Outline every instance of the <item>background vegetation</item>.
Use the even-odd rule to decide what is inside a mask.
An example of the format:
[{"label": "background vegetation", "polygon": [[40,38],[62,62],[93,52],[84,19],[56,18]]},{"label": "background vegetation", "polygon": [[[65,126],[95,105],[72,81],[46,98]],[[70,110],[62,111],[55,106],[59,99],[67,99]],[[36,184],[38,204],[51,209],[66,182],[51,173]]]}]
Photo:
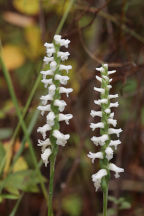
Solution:
[{"label": "background vegetation", "polygon": [[[70,49],[71,57],[69,62],[74,67],[70,73],[71,80],[69,85],[74,89],[70,99],[67,99],[67,113],[72,113],[74,117],[69,127],[61,125],[62,131],[71,133],[71,138],[65,149],[60,147],[57,159],[55,178],[54,209],[55,216],[88,216],[101,215],[102,209],[102,191],[95,193],[91,178],[91,174],[97,171],[98,164],[92,166],[91,161],[86,157],[89,150],[97,151],[95,146],[90,142],[91,133],[88,125],[92,120],[89,114],[94,105],[93,100],[99,97],[93,91],[93,86],[98,84],[95,79],[96,72],[94,68],[104,62],[109,63],[110,69],[116,69],[117,73],[113,77],[113,91],[120,93],[119,101],[120,105],[116,112],[119,125],[124,130],[121,137],[122,143],[114,160],[120,166],[125,168],[125,172],[118,181],[111,176],[109,204],[109,216],[144,216],[144,210],[144,97],[144,13],[144,0],[76,0],[69,13],[61,33],[63,37],[71,40]],[[45,91],[40,81],[39,73],[42,68],[42,60],[45,53],[43,46],[44,41],[51,42],[59,23],[71,1],[67,0],[0,0],[0,27],[1,49],[4,63],[0,60],[1,67],[0,72],[0,166],[0,216],[11,216],[45,216],[47,211],[47,202],[44,198],[45,190],[43,186],[44,181],[47,190],[48,186],[49,170],[43,166],[40,160],[40,149],[37,145],[37,140],[39,136],[36,131],[38,126],[44,121],[37,110],[40,95]]]}]

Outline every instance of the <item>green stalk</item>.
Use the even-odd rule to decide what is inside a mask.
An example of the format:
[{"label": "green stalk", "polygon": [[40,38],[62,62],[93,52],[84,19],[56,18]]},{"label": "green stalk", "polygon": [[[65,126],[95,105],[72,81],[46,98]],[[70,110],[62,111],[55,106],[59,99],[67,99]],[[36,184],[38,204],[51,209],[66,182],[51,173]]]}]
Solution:
[{"label": "green stalk", "polygon": [[108,196],[108,187],[106,187],[103,191],[103,216],[107,216],[107,210]]},{"label": "green stalk", "polygon": [[[107,216],[107,212],[108,194],[108,186],[109,182],[110,174],[108,167],[109,162],[107,158],[106,157],[105,149],[107,148],[110,142],[110,137],[109,135],[109,140],[107,140],[104,146],[102,146],[101,150],[103,153],[104,157],[105,158],[100,161],[100,166],[102,169],[106,169],[108,174],[107,176],[103,177],[101,185],[102,186],[103,194],[103,216]],[[104,124],[104,129],[101,129],[100,131],[101,135],[106,134],[108,134],[109,125],[108,122],[109,114],[106,113],[105,110],[106,109],[109,107],[110,101],[108,98],[109,94],[109,88],[108,90],[107,86],[109,83],[109,81],[104,81],[104,79],[102,79],[102,81],[101,88],[105,89],[105,93],[101,95],[101,99],[108,99],[108,104],[101,104],[102,116],[102,121]],[[108,77],[108,70],[103,64],[103,68],[106,70],[101,74],[104,75]]]},{"label": "green stalk", "polygon": [[2,69],[3,72],[8,86],[11,97],[16,109],[16,112],[17,114],[21,125],[26,138],[28,142],[31,155],[33,162],[37,172],[38,176],[40,180],[40,184],[42,189],[42,191],[44,195],[46,200],[48,201],[47,191],[43,182],[40,171],[38,167],[37,161],[33,147],[28,133],[27,130],[26,126],[23,120],[20,109],[18,103],[15,93],[10,76],[8,71],[5,65],[1,55],[0,56],[0,62]]}]

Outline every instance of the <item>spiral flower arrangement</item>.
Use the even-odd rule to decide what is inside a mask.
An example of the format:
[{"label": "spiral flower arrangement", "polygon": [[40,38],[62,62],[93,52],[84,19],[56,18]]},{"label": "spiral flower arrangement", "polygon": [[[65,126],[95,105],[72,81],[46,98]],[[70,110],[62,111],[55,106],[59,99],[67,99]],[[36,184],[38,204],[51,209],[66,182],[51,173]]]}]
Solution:
[{"label": "spiral flower arrangement", "polygon": [[[61,94],[65,92],[68,97],[70,92],[72,92],[72,88],[66,88],[59,85],[66,85],[69,78],[70,77],[61,75],[62,71],[66,70],[67,74],[72,67],[71,65],[65,65],[61,64],[61,61],[63,61],[67,60],[69,55],[70,55],[69,52],[61,52],[60,49],[61,46],[68,48],[68,44],[71,42],[67,39],[62,39],[60,35],[55,35],[54,38],[54,43],[45,43],[44,46],[46,47],[46,51],[47,55],[44,59],[45,64],[48,65],[48,70],[41,71],[40,73],[42,74],[43,78],[41,81],[44,85],[45,88],[48,88],[48,94],[41,97],[42,102],[42,106],[38,106],[38,108],[41,112],[41,115],[44,115],[46,111],[47,112],[49,113],[46,115],[46,123],[43,127],[39,127],[37,131],[42,134],[43,140],[38,140],[38,145],[42,147],[42,152],[41,157],[46,166],[47,166],[49,158],[49,156],[53,153],[53,149],[54,147],[53,143],[56,143],[56,145],[65,146],[66,143],[70,136],[69,134],[64,135],[64,134],[59,131],[59,122],[61,121],[65,121],[67,125],[68,123],[69,125],[69,121],[72,117],[72,114],[63,114],[64,109],[67,103],[63,100],[61,100]],[[47,131],[50,131],[50,135],[47,139],[46,136]]]},{"label": "spiral flower arrangement", "polygon": [[[46,112],[46,124],[38,128],[37,132],[41,133],[43,140],[38,140],[38,146],[42,146],[41,147],[42,152],[41,157],[46,167],[50,159],[50,172],[49,195],[49,215],[52,215],[52,200],[53,188],[54,168],[56,157],[58,150],[58,146],[65,146],[70,136],[69,134],[63,134],[60,130],[60,122],[64,120],[66,124],[69,124],[69,120],[73,117],[72,114],[63,114],[64,108],[65,110],[66,102],[61,99],[61,94],[65,93],[68,97],[71,92],[73,91],[72,88],[67,88],[63,87],[68,83],[69,77],[65,75],[62,75],[63,71],[68,74],[69,70],[72,69],[72,65],[65,65],[60,63],[68,59],[70,53],[66,52],[60,51],[61,46],[67,48],[71,40],[66,39],[62,39],[60,35],[55,35],[54,38],[53,43],[45,43],[46,50],[47,56],[44,57],[45,70],[41,71],[42,77],[41,81],[44,85],[44,87],[48,89],[48,94],[40,97],[42,104],[41,106],[38,106],[38,108],[41,112],[42,117]],[[47,137],[47,132],[49,132],[49,137]]]},{"label": "spiral flower arrangement", "polygon": [[[118,145],[122,142],[119,140],[119,135],[121,131],[122,133],[122,129],[117,129],[115,128],[117,124],[117,120],[114,119],[114,112],[111,111],[112,108],[117,107],[119,106],[118,102],[111,102],[110,100],[118,97],[118,93],[113,95],[109,93],[112,87],[110,83],[111,83],[112,79],[109,78],[109,74],[110,75],[116,72],[115,70],[111,71],[108,71],[108,66],[109,65],[105,64],[101,67],[95,69],[101,73],[101,77],[97,76],[96,75],[96,79],[100,82],[101,86],[100,88],[94,87],[94,90],[100,93],[100,99],[94,101],[95,104],[101,107],[100,111],[91,110],[90,116],[91,115],[94,119],[94,117],[98,117],[102,120],[101,121],[97,123],[92,123],[91,122],[90,127],[93,131],[98,128],[100,129],[100,136],[96,137],[97,136],[93,136],[91,139],[93,143],[97,146],[99,145],[100,147],[100,151],[95,153],[89,152],[88,157],[92,159],[93,164],[95,159],[100,159],[100,167],[101,169],[96,173],[92,175],[92,180],[96,189],[96,191],[98,190],[101,185],[102,189],[105,193],[106,195],[108,188],[108,184],[110,177],[110,171],[114,171],[115,173],[115,177],[117,178],[119,177],[119,173],[124,172],[124,170],[125,169],[117,167],[114,163],[109,162],[113,158],[114,150],[116,150]],[[112,140],[111,137],[112,134],[115,134],[118,138],[117,140]]]}]

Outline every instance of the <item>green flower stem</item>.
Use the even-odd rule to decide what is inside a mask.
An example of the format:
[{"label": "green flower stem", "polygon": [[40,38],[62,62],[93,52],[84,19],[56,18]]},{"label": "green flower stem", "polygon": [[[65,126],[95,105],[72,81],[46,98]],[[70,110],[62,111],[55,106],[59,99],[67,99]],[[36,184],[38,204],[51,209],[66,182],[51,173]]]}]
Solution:
[{"label": "green flower stem", "polygon": [[[110,174],[108,167],[109,162],[107,158],[106,157],[105,149],[107,148],[110,142],[110,135],[109,138],[106,142],[104,146],[102,146],[101,150],[103,153],[104,157],[105,158],[101,160],[100,165],[102,169],[106,169],[108,174],[107,176],[103,177],[102,182],[103,198],[103,216],[107,216],[107,211],[108,193],[108,186],[109,182]],[[102,121],[104,124],[104,129],[101,129],[100,131],[101,135],[106,134],[108,134],[109,125],[108,123],[108,119],[110,114],[107,114],[105,111],[108,107],[109,109],[110,101],[108,98],[109,94],[109,88],[108,90],[107,86],[109,83],[109,81],[105,81],[102,77],[102,81],[101,88],[105,89],[105,90],[104,94],[101,94],[101,99],[108,99],[108,103],[106,104],[101,103],[102,117]],[[102,75],[104,75],[108,77],[108,69],[103,65],[104,70],[105,69],[103,73],[102,71]]]},{"label": "green flower stem", "polygon": [[103,216],[107,216],[107,210],[108,196],[108,187],[106,187],[103,191]]},{"label": "green flower stem", "polygon": [[26,126],[23,120],[20,109],[18,103],[15,93],[10,76],[8,71],[6,67],[2,58],[2,56],[0,56],[0,62],[2,69],[3,72],[8,86],[11,97],[16,109],[17,114],[21,124],[23,131],[28,142],[31,155],[32,159],[38,175],[40,182],[41,188],[46,200],[48,201],[47,191],[43,182],[40,171],[38,167],[37,161],[33,147],[28,133],[27,130]]},{"label": "green flower stem", "polygon": [[52,144],[52,154],[50,158],[50,174],[49,191],[49,203],[48,212],[48,216],[52,216],[53,214],[52,202],[53,196],[53,190],[54,178],[55,164],[56,158],[58,151],[58,145],[56,143],[56,139],[57,138],[53,137],[53,131],[55,130],[59,130],[60,127],[59,122],[58,115],[59,117],[59,109],[58,107],[54,105],[54,101],[61,98],[59,91],[60,83],[59,81],[54,79],[54,78],[56,74],[60,74],[59,68],[60,62],[60,58],[57,57],[57,52],[59,51],[60,47],[59,45],[55,45],[54,43],[56,52],[54,55],[54,60],[56,61],[57,65],[56,71],[55,72],[53,76],[53,82],[56,87],[55,93],[51,106],[51,108],[55,115],[54,125],[50,133],[50,140]]}]

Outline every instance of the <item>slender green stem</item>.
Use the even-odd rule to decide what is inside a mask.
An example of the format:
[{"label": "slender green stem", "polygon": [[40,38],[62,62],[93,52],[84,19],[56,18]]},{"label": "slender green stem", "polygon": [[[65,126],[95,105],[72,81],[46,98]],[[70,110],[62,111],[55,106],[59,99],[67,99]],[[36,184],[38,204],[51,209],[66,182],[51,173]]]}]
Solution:
[{"label": "slender green stem", "polygon": [[55,164],[57,154],[58,150],[58,146],[57,145],[54,149],[54,151],[51,158],[50,165],[50,174],[49,189],[49,205],[48,212],[48,216],[53,216],[52,200],[53,198],[53,190],[54,178]]},{"label": "slender green stem", "polygon": [[55,34],[59,34],[65,22],[65,20],[66,20],[71,8],[72,8],[73,3],[74,5],[75,0],[71,0],[62,18],[59,24]]},{"label": "slender green stem", "polygon": [[104,191],[103,189],[103,216],[107,216],[107,210],[108,196],[108,187],[106,187]]},{"label": "slender green stem", "polygon": [[8,71],[6,67],[2,58],[2,56],[0,56],[0,62],[2,69],[3,72],[7,83],[12,100],[15,106],[18,117],[20,121],[20,123],[24,132],[24,133],[29,145],[29,148],[33,162],[37,172],[38,176],[40,180],[40,184],[44,195],[46,200],[48,201],[48,198],[47,191],[43,182],[40,171],[38,167],[37,161],[34,150],[32,145],[31,140],[27,131],[27,128],[23,120],[20,109],[18,103],[15,93],[10,76]]}]

